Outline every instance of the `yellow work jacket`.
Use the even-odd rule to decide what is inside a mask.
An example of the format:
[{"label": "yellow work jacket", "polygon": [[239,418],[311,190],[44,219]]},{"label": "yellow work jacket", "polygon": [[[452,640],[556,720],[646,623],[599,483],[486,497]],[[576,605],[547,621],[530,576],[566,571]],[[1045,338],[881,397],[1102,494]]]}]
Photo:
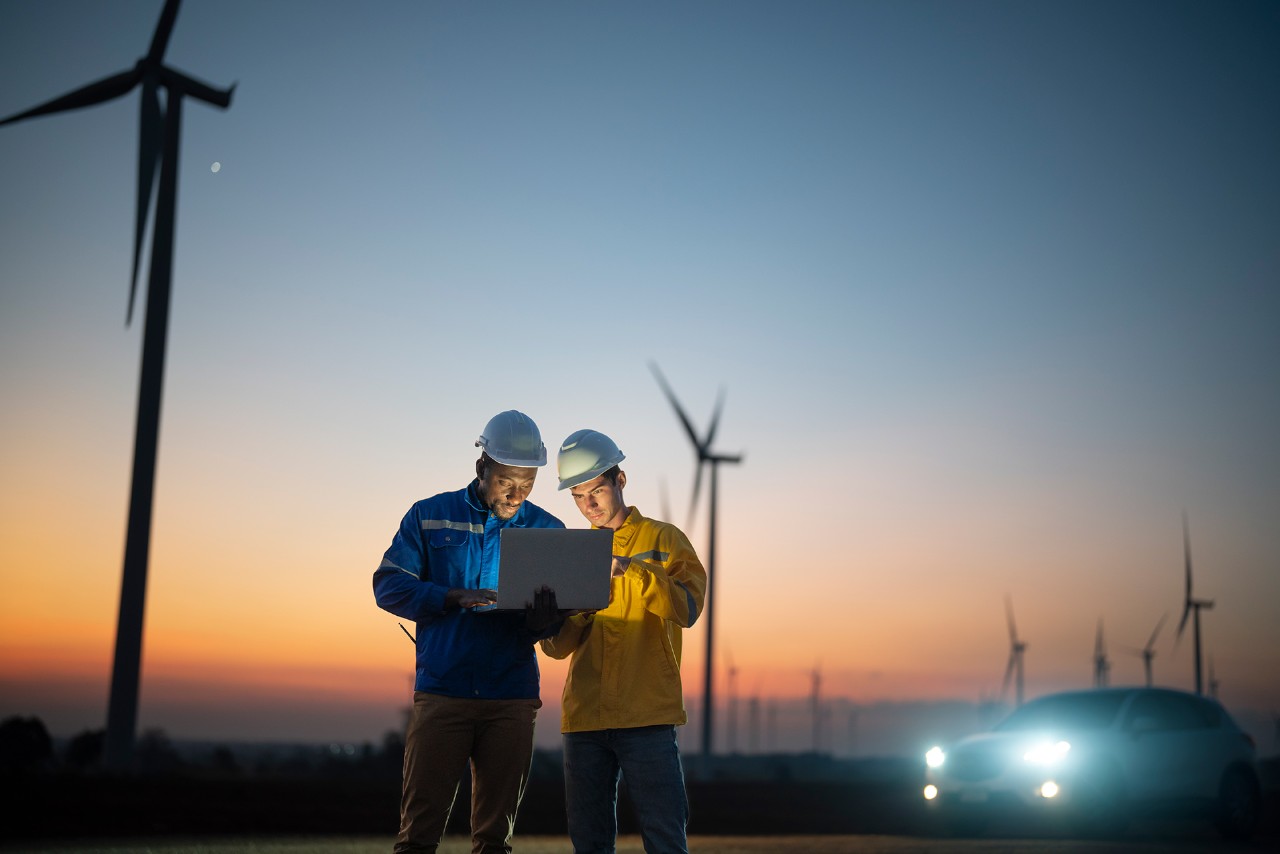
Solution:
[{"label": "yellow work jacket", "polygon": [[594,613],[570,616],[556,636],[539,642],[544,652],[556,660],[572,656],[562,698],[562,733],[686,723],[680,673],[682,628],[692,627],[703,607],[707,581],[706,572],[686,536],[676,526],[644,517],[632,506],[624,523],[613,535],[613,555],[631,559],[625,574],[612,578],[610,606]]}]

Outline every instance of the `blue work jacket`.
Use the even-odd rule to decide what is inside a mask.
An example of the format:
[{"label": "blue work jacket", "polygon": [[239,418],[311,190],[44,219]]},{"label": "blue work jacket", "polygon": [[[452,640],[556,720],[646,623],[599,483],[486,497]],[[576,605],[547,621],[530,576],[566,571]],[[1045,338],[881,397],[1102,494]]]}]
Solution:
[{"label": "blue work jacket", "polygon": [[378,607],[416,623],[416,690],[453,697],[485,699],[535,699],[539,697],[539,674],[534,645],[543,635],[534,635],[525,626],[524,612],[497,611],[492,607],[444,610],[445,597],[450,588],[498,589],[500,530],[505,527],[564,528],[562,521],[526,500],[512,519],[504,521],[489,512],[480,501],[476,479],[467,488],[418,501],[409,509],[373,577],[373,590]]}]

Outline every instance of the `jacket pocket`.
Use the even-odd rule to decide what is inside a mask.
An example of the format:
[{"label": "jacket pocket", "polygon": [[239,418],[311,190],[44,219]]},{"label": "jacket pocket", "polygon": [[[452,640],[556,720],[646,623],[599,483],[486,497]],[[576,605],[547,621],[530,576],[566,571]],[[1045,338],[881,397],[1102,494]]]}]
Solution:
[{"label": "jacket pocket", "polygon": [[429,531],[428,544],[432,549],[447,549],[465,545],[471,536],[469,532],[446,528]]},{"label": "jacket pocket", "polygon": [[437,584],[450,587],[469,587],[467,569],[470,550],[470,541],[472,536],[469,532],[445,528],[430,531],[427,540],[427,563],[430,580]]}]

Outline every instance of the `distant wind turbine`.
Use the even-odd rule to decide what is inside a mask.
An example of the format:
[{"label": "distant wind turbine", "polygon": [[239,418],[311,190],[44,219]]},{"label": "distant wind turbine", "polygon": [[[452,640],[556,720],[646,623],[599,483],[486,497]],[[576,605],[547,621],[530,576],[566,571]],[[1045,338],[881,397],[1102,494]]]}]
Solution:
[{"label": "distant wind turbine", "polygon": [[822,740],[823,709],[821,703],[821,675],[820,664],[816,664],[811,674],[811,708],[813,720],[813,750],[815,754],[820,752]]},{"label": "distant wind turbine", "polygon": [[1219,682],[1215,676],[1214,663],[1211,655],[1208,661],[1208,680],[1209,696],[1214,699],[1218,699]]},{"label": "distant wind turbine", "polygon": [[726,662],[728,674],[728,748],[730,753],[735,755],[738,751],[737,734],[738,715],[737,686],[738,670],[733,661],[732,654],[726,651]]},{"label": "distant wind turbine", "polygon": [[[117,631],[103,757],[108,768],[123,769],[131,764],[136,732],[143,622],[154,483],[171,283],[182,98],[190,97],[224,109],[229,106],[234,87],[221,91],[163,64],[163,58],[176,19],[180,0],[166,0],[148,51],[133,68],[102,79],[43,104],[0,121],[1,126],[34,117],[96,105],[122,96],[141,85],[141,99],[137,198],[133,260],[126,325],[131,321],[137,286],[139,261],[155,174],[159,171],[156,214],[153,226],[130,501]],[[167,92],[162,108],[157,95],[162,87]]]},{"label": "distant wind turbine", "polygon": [[723,405],[723,391],[719,394],[705,438],[699,438],[692,424],[656,364],[650,362],[650,368],[677,415],[694,447],[697,458],[695,478],[690,513],[695,506],[699,494],[704,464],[710,467],[710,518],[706,569],[708,582],[704,609],[706,618],[706,659],[704,684],[702,750],[704,756],[709,757],[713,751],[713,712],[714,631],[715,577],[718,466],[722,463],[739,464],[743,455],[724,455],[713,452],[711,448],[714,439]]},{"label": "distant wind turbine", "polygon": [[1094,660],[1094,688],[1104,688],[1108,686],[1110,665],[1106,653],[1102,618],[1098,622],[1095,643]]},{"label": "distant wind turbine", "polygon": [[1210,600],[1198,600],[1193,597],[1192,570],[1192,562],[1189,535],[1189,526],[1187,516],[1184,511],[1183,519],[1185,570],[1185,595],[1184,608],[1175,639],[1179,641],[1189,616],[1193,615],[1194,650],[1195,660],[1195,685],[1197,694],[1203,694],[1202,667],[1202,650],[1200,613],[1202,609],[1212,609],[1214,602]]},{"label": "distant wind turbine", "polygon": [[1153,687],[1153,660],[1155,656],[1155,642],[1168,616],[1166,612],[1158,622],[1145,647],[1139,650],[1130,648],[1127,650],[1143,657],[1146,687]]},{"label": "distant wind turbine", "polygon": [[748,751],[753,755],[759,752],[760,703],[758,686],[748,701]]},{"label": "distant wind turbine", "polygon": [[1010,655],[1004,678],[1001,698],[1007,693],[1010,681],[1016,678],[1015,686],[1016,690],[1016,705],[1021,707],[1024,697],[1024,655],[1027,644],[1018,638],[1010,596],[1006,596],[1006,608],[1007,620],[1010,638]]}]

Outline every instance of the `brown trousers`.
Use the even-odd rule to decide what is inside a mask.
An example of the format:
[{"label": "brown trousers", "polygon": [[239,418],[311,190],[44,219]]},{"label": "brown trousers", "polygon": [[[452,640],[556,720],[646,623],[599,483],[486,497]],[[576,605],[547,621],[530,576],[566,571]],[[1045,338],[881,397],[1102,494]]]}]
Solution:
[{"label": "brown trousers", "polygon": [[398,854],[434,854],[444,832],[467,762],[472,770],[471,823],[473,854],[508,854],[518,807],[524,793],[532,762],[534,725],[540,700],[488,700],[455,698],[415,691],[413,709],[406,734],[400,832],[393,850]]}]

